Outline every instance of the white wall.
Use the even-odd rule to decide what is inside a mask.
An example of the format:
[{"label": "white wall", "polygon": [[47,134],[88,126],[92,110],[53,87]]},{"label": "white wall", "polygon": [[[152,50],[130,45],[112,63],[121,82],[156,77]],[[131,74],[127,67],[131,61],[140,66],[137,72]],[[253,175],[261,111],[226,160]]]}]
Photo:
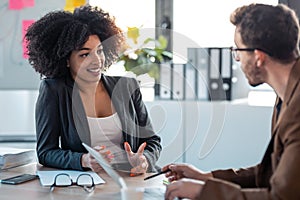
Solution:
[{"label": "white wall", "polygon": [[0,135],[34,135],[35,133],[34,111],[36,98],[38,93],[36,90],[0,90]]},{"label": "white wall", "polygon": [[208,170],[233,167],[234,168],[244,167],[255,164],[260,161],[262,157],[270,136],[272,107],[268,106],[250,106],[246,101],[218,102],[192,101],[155,101],[151,103],[147,101],[147,106],[151,115],[154,127],[157,132],[162,138],[163,150],[160,158],[158,164],[163,165],[173,162],[185,162],[190,163],[204,170]]},{"label": "white wall", "polygon": [[[199,125],[197,131],[192,127],[194,122],[187,120],[186,138],[191,138],[190,143],[186,142],[185,147],[186,157],[185,162],[191,163],[204,170],[210,170],[224,168],[236,168],[245,167],[256,164],[261,160],[271,134],[271,117],[272,107],[260,106],[250,106],[245,103],[226,102],[224,103],[213,102],[215,103],[201,103],[197,105],[193,103],[188,103],[186,108],[188,113],[197,109],[199,110],[198,125]],[[196,115],[192,119],[197,117]]]}]

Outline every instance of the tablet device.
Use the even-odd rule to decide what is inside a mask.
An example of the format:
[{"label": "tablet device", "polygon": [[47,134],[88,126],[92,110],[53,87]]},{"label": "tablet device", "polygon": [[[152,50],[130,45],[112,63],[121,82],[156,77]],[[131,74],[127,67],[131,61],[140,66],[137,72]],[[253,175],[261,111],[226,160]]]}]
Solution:
[{"label": "tablet device", "polygon": [[124,180],[111,166],[98,152],[86,144],[84,143],[81,144],[87,149],[87,150],[97,161],[100,165],[106,172],[121,188],[126,189],[127,187],[127,186]]},{"label": "tablet device", "polygon": [[111,165],[113,169],[117,170],[117,171],[130,173],[132,168],[132,166],[128,163],[112,163]]}]

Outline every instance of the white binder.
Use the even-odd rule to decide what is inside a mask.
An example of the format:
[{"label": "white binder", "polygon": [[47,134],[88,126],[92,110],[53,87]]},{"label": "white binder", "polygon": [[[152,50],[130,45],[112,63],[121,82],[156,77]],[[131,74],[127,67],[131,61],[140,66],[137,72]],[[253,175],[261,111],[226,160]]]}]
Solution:
[{"label": "white binder", "polygon": [[197,75],[197,89],[198,99],[201,100],[207,100],[209,99],[208,94],[208,71],[209,57],[208,48],[198,48],[196,52],[196,57]]},{"label": "white binder", "polygon": [[159,86],[160,98],[162,99],[166,99],[170,100],[171,98],[171,65],[169,64],[161,64],[160,67],[160,79]]},{"label": "white binder", "polygon": [[184,75],[184,71],[183,64],[173,64],[173,72],[172,91],[172,98],[175,99],[182,100],[184,95],[184,80],[185,82]]},{"label": "white binder", "polygon": [[187,100],[195,100],[197,96],[196,93],[196,78],[195,80],[196,74],[196,67],[189,62],[185,66],[185,83],[184,88],[185,86],[184,93],[184,98]]}]

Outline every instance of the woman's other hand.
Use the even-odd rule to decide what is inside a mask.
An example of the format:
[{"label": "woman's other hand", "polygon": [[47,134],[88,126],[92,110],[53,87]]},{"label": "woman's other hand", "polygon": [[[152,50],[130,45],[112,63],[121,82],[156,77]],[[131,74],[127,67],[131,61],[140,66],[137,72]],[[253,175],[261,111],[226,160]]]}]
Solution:
[{"label": "woman's other hand", "polygon": [[131,176],[135,176],[133,175],[138,174],[146,173],[149,165],[147,160],[143,153],[146,146],[146,142],[145,142],[142,144],[141,144],[136,153],[132,152],[131,147],[128,142],[125,142],[124,145],[125,151],[126,151],[129,162],[133,168],[131,170]]}]

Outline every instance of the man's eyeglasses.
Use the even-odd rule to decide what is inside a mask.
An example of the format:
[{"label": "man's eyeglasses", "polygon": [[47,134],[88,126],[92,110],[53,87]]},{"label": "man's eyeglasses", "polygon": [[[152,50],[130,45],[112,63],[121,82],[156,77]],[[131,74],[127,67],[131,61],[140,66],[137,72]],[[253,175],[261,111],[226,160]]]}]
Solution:
[{"label": "man's eyeglasses", "polygon": [[248,52],[253,51],[258,48],[240,48],[230,47],[230,50],[232,54],[232,57],[235,58],[233,59],[238,61],[239,59],[238,51],[250,51]]},{"label": "man's eyeglasses", "polygon": [[264,50],[260,48],[240,48],[230,47],[230,50],[232,54],[232,57],[237,61],[239,61],[239,56],[238,51],[244,51],[253,52],[255,50],[259,50],[265,53],[270,56],[274,55],[268,51]]},{"label": "man's eyeglasses", "polygon": [[58,173],[55,177],[54,182],[51,186],[49,191],[53,191],[55,187],[66,187],[75,185],[78,186],[82,187],[85,191],[89,193],[93,191],[95,187],[94,181],[93,177],[89,174],[81,174],[76,178],[76,182],[73,182],[72,179],[69,174],[63,173],[59,174]]}]

